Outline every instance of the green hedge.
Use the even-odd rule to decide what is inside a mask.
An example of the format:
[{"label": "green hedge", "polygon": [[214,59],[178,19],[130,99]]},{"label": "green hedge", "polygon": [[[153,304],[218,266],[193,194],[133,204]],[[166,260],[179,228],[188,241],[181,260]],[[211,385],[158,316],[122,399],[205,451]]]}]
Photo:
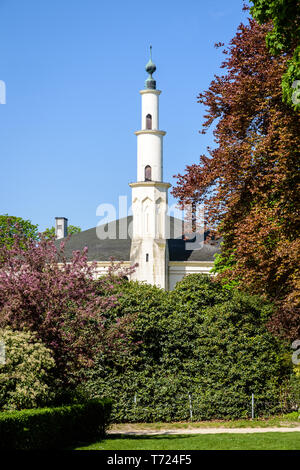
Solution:
[{"label": "green hedge", "polygon": [[40,449],[61,448],[81,442],[97,440],[105,435],[105,431],[109,421],[111,411],[112,401],[108,399],[95,399],[82,404],[76,404],[52,408],[33,409],[27,410],[0,413],[0,450],[16,449],[21,450]]},{"label": "green hedge", "polygon": [[260,298],[235,290],[224,289],[220,283],[214,282],[206,275],[197,274],[186,276],[170,293],[152,286],[129,282],[122,287],[122,296],[118,300],[118,304],[110,315],[118,317],[131,313],[137,314],[133,322],[132,342],[137,345],[127,354],[125,363],[99,355],[93,368],[84,371],[87,380],[81,385],[91,398],[108,396],[115,400],[111,417],[113,422],[166,421],[178,421],[190,419],[191,411],[193,420],[238,418],[251,417],[251,397],[253,392],[255,400],[255,416],[268,416],[293,410],[288,399],[286,405],[282,399],[282,389],[291,375],[290,345],[285,345],[271,335],[265,325],[272,312],[272,305]]}]

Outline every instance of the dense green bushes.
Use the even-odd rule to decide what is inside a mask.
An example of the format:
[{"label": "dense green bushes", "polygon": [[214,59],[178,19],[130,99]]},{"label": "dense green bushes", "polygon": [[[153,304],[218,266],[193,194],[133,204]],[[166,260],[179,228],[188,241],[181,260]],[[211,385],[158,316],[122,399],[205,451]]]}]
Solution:
[{"label": "dense green bushes", "polygon": [[112,316],[135,312],[134,328],[130,339],[135,346],[127,356],[126,361],[108,362],[104,356],[99,356],[95,367],[86,374],[87,382],[84,387],[91,396],[111,396],[115,401],[112,415],[113,421],[165,421],[189,419],[192,415],[193,419],[236,418],[251,416],[251,393],[255,395],[256,412],[261,416],[277,413],[280,409],[280,391],[290,373],[290,367],[283,362],[284,346],[267,331],[265,324],[272,311],[272,306],[257,297],[225,289],[205,275],[192,275],[183,279],[172,292],[165,292],[155,287],[129,282],[123,285],[118,307],[110,312]]},{"label": "dense green bushes", "polygon": [[[118,353],[113,354],[107,349],[99,348],[97,355],[93,357],[93,367],[83,368],[78,372],[81,382],[80,389],[70,388],[57,391],[56,396],[46,403],[57,406],[70,402],[71,394],[77,402],[73,408],[75,420],[86,397],[93,398],[110,397],[115,403],[112,410],[112,419],[117,422],[132,421],[170,421],[191,419],[236,418],[251,416],[251,393],[255,395],[255,416],[263,416],[295,409],[297,399],[289,400],[290,390],[297,390],[297,384],[291,388],[287,381],[292,373],[289,352],[282,343],[272,336],[265,326],[272,312],[272,306],[258,297],[224,288],[207,275],[189,275],[181,281],[171,293],[153,286],[125,281],[115,284],[109,294],[114,296],[116,301],[103,318],[106,330],[111,331],[110,341]],[[48,440],[47,447],[56,445],[46,429],[53,430],[53,421],[60,422],[61,411],[52,418],[52,411],[48,410],[45,415],[33,414],[29,421],[35,430],[37,425],[43,432],[37,442]],[[114,334],[115,324],[117,329],[121,323],[130,324],[125,333]],[[43,363],[34,365],[36,377],[43,376]],[[33,442],[28,436],[24,437],[20,424],[20,442]],[[72,439],[89,439],[88,433],[84,437],[73,435]],[[99,288],[96,295],[102,295],[105,303],[105,292]],[[70,408],[63,412],[72,421]],[[17,421],[27,418],[27,411]],[[125,343],[121,349],[117,342]],[[12,379],[15,373],[11,370]]]},{"label": "dense green bushes", "polygon": [[22,450],[39,449],[61,448],[81,442],[96,440],[104,436],[106,427],[109,421],[111,406],[111,400],[92,400],[83,404],[75,404],[68,406],[8,412],[4,412],[0,413],[0,450],[18,449]]}]

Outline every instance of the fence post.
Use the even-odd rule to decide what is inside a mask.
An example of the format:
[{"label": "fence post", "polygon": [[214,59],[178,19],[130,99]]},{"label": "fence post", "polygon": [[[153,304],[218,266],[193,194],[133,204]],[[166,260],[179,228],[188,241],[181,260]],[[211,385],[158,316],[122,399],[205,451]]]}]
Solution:
[{"label": "fence post", "polygon": [[188,393],[189,401],[190,418],[191,420],[193,417],[192,402],[190,393]]},{"label": "fence post", "polygon": [[252,404],[252,408],[251,415],[252,419],[254,419],[254,395],[252,392],[252,401],[251,399],[252,403],[250,404]]}]

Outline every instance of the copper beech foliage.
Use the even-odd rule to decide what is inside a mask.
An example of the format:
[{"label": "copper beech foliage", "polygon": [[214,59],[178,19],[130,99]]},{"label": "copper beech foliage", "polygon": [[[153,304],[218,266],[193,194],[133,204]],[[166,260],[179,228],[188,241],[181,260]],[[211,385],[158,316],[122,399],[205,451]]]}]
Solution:
[{"label": "copper beech foliage", "polygon": [[177,185],[172,192],[181,204],[205,202],[208,227],[223,238],[222,255],[226,269],[226,260],[231,267],[219,273],[219,278],[237,280],[241,287],[266,296],[275,301],[277,308],[269,326],[278,333],[294,339],[300,337],[299,292],[299,177],[300,123],[299,114],[282,102],[281,78],[290,56],[286,54],[272,56],[266,46],[266,35],[271,28],[271,24],[261,25],[251,18],[246,25],[240,25],[228,48],[223,51],[226,57],[222,65],[224,75],[215,77],[208,90],[198,95],[198,102],[206,106],[207,112],[203,126],[202,134],[217,120],[214,132],[216,146],[200,157],[200,163],[187,166],[184,174],[177,175]]},{"label": "copper beech foliage", "polygon": [[130,315],[125,318],[107,321],[108,311],[117,304],[118,299],[114,292],[116,286],[123,281],[122,276],[128,275],[132,268],[122,270],[120,264],[112,264],[107,276],[95,281],[95,265],[87,262],[87,250],[73,252],[72,260],[67,260],[64,254],[64,243],[62,242],[58,251],[53,240],[48,240],[43,236],[37,241],[29,239],[20,241],[19,236],[15,234],[13,243],[10,247],[0,246],[0,327],[10,326],[13,330],[30,330],[36,332],[37,337],[52,351],[56,363],[55,374],[60,383],[71,384],[81,379],[78,374],[81,369],[93,365],[94,357],[100,353],[110,357],[126,355],[133,346],[129,339],[131,329],[132,319]]}]

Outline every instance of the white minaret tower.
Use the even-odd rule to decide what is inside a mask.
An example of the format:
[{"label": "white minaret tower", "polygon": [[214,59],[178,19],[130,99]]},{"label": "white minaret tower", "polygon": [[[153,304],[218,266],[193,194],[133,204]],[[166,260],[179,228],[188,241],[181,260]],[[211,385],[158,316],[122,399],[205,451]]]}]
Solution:
[{"label": "white minaret tower", "polygon": [[146,66],[146,70],[149,74],[145,84],[145,89],[140,91],[142,99],[142,109],[141,130],[134,132],[137,136],[137,182],[130,184],[132,191],[133,228],[131,251],[131,262],[139,265],[131,278],[156,285],[164,289],[168,289],[168,261],[166,216],[168,208],[168,189],[171,185],[163,181],[163,136],[167,133],[159,129],[159,96],[162,91],[156,90],[156,82],[152,76],[156,69],[155,65],[152,61],[152,48],[150,45],[150,59]]}]

